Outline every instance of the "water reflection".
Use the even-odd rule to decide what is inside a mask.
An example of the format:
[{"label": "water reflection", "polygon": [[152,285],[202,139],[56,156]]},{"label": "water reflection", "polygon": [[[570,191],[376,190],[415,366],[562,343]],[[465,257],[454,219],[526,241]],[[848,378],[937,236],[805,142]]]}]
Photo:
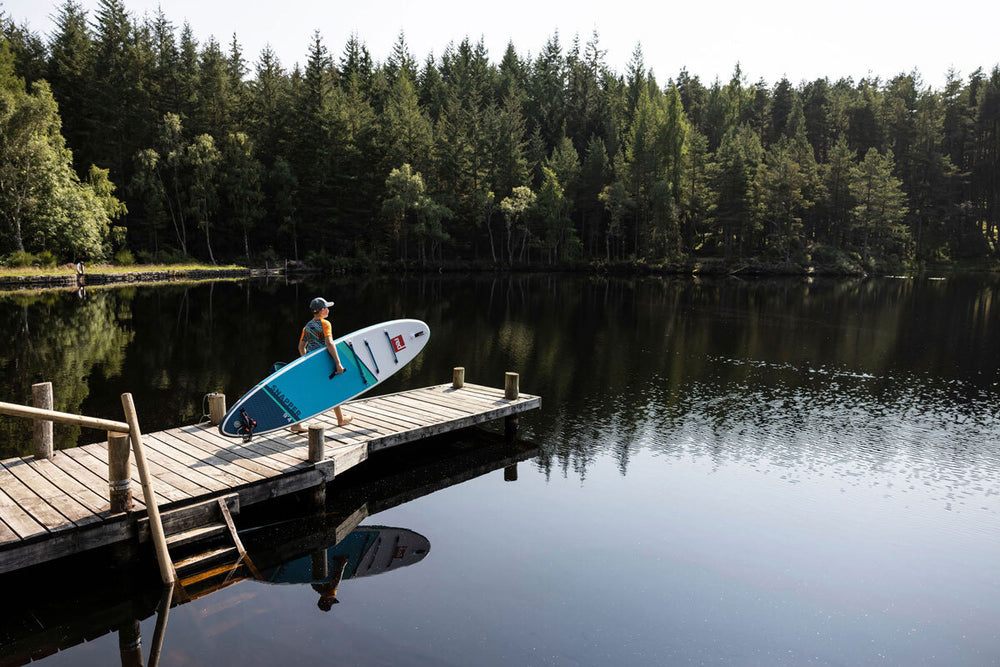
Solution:
[{"label": "water reflection", "polygon": [[309,555],[260,570],[256,580],[270,584],[308,584],[319,594],[318,607],[324,611],[329,611],[337,602],[338,587],[343,580],[380,574],[415,564],[424,558],[430,551],[430,544],[427,538],[411,530],[382,526],[367,526],[355,530],[334,546],[316,551]]},{"label": "water reflection", "polygon": [[310,587],[316,592],[315,604],[325,612],[338,602],[337,591],[342,581],[380,575],[420,563],[431,552],[428,538],[407,528],[359,524],[378,513],[496,470],[508,470],[538,454],[538,447],[525,442],[508,443],[495,434],[472,430],[459,437],[439,438],[421,446],[374,456],[374,465],[362,466],[330,483],[319,511],[312,505],[316,497],[309,494],[248,508],[236,520],[248,557],[219,578],[207,575],[165,590],[159,586],[150,553],[142,565],[134,562],[111,564],[112,556],[104,551],[49,564],[0,577],[0,666],[20,665],[68,650],[108,633],[118,633],[119,656],[97,659],[89,652],[83,662],[130,665],[143,664],[140,622],[155,615],[155,629],[146,642],[149,665],[155,665],[166,640],[173,662],[197,661],[196,655],[185,656],[184,641],[171,642],[168,619],[171,606],[194,604],[211,611],[214,597],[237,586],[241,592],[229,596],[222,605],[251,605],[254,614],[274,613],[269,595],[258,596],[252,587],[278,585]]}]

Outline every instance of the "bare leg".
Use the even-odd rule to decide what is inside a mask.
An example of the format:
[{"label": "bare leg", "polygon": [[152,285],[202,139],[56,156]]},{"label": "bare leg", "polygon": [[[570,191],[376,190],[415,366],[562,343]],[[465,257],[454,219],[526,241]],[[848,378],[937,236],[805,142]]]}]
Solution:
[{"label": "bare leg", "polygon": [[345,426],[353,421],[353,417],[349,416],[345,417],[342,412],[341,408],[338,405],[334,410],[338,422],[338,426]]}]

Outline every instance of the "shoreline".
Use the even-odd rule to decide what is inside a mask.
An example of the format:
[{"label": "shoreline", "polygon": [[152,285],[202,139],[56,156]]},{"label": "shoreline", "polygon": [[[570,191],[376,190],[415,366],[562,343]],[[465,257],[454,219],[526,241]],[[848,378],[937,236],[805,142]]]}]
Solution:
[{"label": "shoreline", "polygon": [[[1000,272],[997,266],[967,266],[950,263],[909,269],[896,273],[866,273],[862,271],[844,271],[842,267],[787,264],[769,264],[757,261],[732,262],[708,259],[677,266],[647,264],[640,262],[625,262],[617,264],[580,264],[569,266],[516,265],[511,267],[473,262],[438,262],[421,265],[415,263],[393,263],[377,267],[352,267],[330,273],[382,273],[524,273],[549,272],[586,273],[594,275],[652,275],[729,276],[752,278],[786,277],[811,278],[823,277],[853,279],[894,275],[916,277],[929,274],[945,275]],[[177,282],[266,277],[320,275],[328,272],[314,269],[256,268],[222,268],[161,269],[87,273],[80,275],[70,273],[17,276],[0,276],[0,292],[50,288],[75,288],[110,285],[164,284]]]}]

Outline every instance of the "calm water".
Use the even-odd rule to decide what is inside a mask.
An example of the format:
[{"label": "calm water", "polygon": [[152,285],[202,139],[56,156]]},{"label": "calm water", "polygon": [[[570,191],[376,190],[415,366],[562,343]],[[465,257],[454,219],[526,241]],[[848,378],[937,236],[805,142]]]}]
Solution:
[{"label": "calm water", "polygon": [[[857,281],[630,280],[550,276],[446,277],[297,283],[257,282],[97,291],[88,294],[0,295],[2,401],[26,401],[32,381],[53,380],[58,409],[120,419],[120,393],[133,392],[144,430],[199,421],[205,392],[225,391],[232,402],[276,361],[291,359],[312,296],[332,297],[335,334],[398,316],[427,320],[433,337],[420,358],[388,382],[385,392],[449,381],[452,366],[466,366],[467,381],[501,386],[505,370],[521,372],[521,390],[543,396],[543,410],[521,417],[522,446],[516,456],[483,433],[375,459],[328,489],[328,515],[316,525],[293,521],[250,531],[275,582],[243,581],[158,615],[155,576],[103,586],[74,565],[44,570],[42,584],[22,576],[0,578],[0,661],[34,651],[48,665],[118,664],[121,617],[139,619],[144,655],[162,637],[160,664],[560,665],[775,664],[987,665],[1000,663],[1000,285],[998,277]],[[310,579],[308,551],[292,548],[332,530],[361,506],[368,510],[360,529],[392,528],[429,548],[407,565],[345,577],[328,612]],[[2,419],[0,430],[2,456],[26,453],[27,425]],[[101,435],[56,427],[60,446],[95,440]],[[334,549],[363,543],[363,529]],[[24,612],[22,600],[35,598],[39,610]]]}]

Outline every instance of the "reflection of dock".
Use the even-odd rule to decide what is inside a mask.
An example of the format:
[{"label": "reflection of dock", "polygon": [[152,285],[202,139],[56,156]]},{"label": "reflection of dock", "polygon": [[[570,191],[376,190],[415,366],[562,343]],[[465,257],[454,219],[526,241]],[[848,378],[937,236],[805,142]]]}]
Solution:
[{"label": "reflection of dock", "polygon": [[[222,437],[214,426],[187,426],[142,435],[146,462],[157,502],[165,512],[214,498],[229,496],[230,510],[325,484],[342,472],[366,460],[372,452],[509,416],[541,406],[539,397],[521,394],[516,399],[505,399],[504,390],[466,384],[458,390],[447,384],[357,400],[344,405],[355,421],[342,428],[326,413],[310,422],[324,426],[325,442],[323,459],[310,463],[307,436],[281,432],[258,436],[248,443]],[[138,496],[135,500],[135,512],[112,514],[108,479],[109,445],[105,442],[59,451],[51,459],[18,458],[0,461],[0,573],[106,545],[134,541],[138,534],[137,519],[146,514]],[[141,488],[140,476],[133,459],[131,470],[132,487]]]},{"label": "reflection of dock", "polygon": [[[109,569],[109,563],[96,552],[34,568],[30,581],[24,581],[21,573],[0,575],[0,585],[6,592],[0,600],[0,667],[25,664],[112,632],[118,632],[123,664],[143,664],[140,652],[145,646],[151,666],[166,632],[168,609],[192,598],[175,595],[175,588],[160,588],[148,568]],[[358,468],[338,482],[336,496],[330,488],[324,512],[288,519],[289,507],[302,505],[291,501],[255,505],[241,516],[258,526],[239,531],[255,564],[265,572],[281,564],[329,550],[349,536],[368,516],[497,470],[505,469],[505,478],[512,479],[515,465],[536,455],[539,448],[520,441],[508,442],[501,436],[474,429],[454,438],[431,440],[426,448],[396,450],[386,456],[383,465]],[[155,633],[140,639],[138,623],[156,613]],[[92,576],[71,576],[72,585],[67,585],[67,572],[90,572]],[[254,578],[249,571],[227,583]]]}]

